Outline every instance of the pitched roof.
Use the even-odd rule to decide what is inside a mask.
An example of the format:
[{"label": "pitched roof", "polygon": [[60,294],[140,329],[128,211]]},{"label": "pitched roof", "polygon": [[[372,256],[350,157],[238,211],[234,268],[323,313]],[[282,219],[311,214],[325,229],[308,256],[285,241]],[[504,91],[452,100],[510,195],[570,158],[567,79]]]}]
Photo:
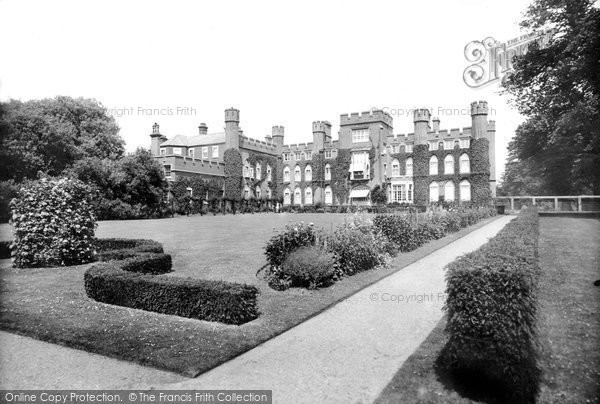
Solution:
[{"label": "pitched roof", "polygon": [[225,132],[219,132],[221,133],[216,133],[204,135],[187,136],[183,135],[177,135],[161,144],[161,147],[171,146],[180,147],[189,147],[205,145],[214,144],[225,143]]}]

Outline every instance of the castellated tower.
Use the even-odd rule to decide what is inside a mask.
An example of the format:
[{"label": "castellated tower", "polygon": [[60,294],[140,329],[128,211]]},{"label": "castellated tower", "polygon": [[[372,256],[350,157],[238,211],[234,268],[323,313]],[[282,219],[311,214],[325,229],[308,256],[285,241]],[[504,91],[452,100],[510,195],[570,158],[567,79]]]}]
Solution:
[{"label": "castellated tower", "polygon": [[427,144],[427,134],[430,129],[429,123],[431,115],[429,110],[423,108],[414,110],[414,133],[415,145],[423,144]]},{"label": "castellated tower", "polygon": [[472,130],[472,135],[474,139],[484,138],[487,134],[487,124],[488,106],[486,101],[476,101],[471,103]]},{"label": "castellated tower", "polygon": [[276,151],[278,155],[282,153],[282,151],[284,143],[284,126],[278,125],[272,127],[272,141],[275,145],[276,147]]},{"label": "castellated tower", "polygon": [[313,152],[316,153],[324,149],[324,144],[331,141],[331,124],[327,121],[315,121],[312,123],[313,141]]},{"label": "castellated tower", "polygon": [[429,182],[429,165],[424,163],[429,161],[429,150],[427,140],[427,134],[430,129],[429,124],[431,115],[428,109],[423,108],[414,110],[414,144],[413,155],[414,165],[413,172],[414,194],[414,202],[419,205],[427,205],[429,198],[429,190],[428,186]]},{"label": "castellated tower", "polygon": [[488,105],[486,101],[476,101],[471,103],[472,135],[474,139],[487,139],[489,144],[489,170],[490,174],[489,179],[491,195],[492,197],[496,197],[496,183],[495,160],[495,121],[488,121]]},{"label": "castellated tower", "polygon": [[226,149],[233,148],[239,148],[240,126],[239,128],[240,116],[240,111],[234,108],[230,108],[225,111],[225,129]]}]

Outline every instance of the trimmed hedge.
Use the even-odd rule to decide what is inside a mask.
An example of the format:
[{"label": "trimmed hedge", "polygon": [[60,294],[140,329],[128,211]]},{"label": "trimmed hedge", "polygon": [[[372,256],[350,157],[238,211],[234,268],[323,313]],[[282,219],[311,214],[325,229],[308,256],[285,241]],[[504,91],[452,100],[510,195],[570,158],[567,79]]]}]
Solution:
[{"label": "trimmed hedge", "polygon": [[515,401],[532,401],[537,393],[540,379],[540,370],[538,366],[536,327],[537,304],[536,291],[539,272],[537,252],[538,230],[538,217],[536,209],[529,209],[523,212],[483,247],[452,262],[447,269],[447,299],[445,307],[448,317],[447,331],[449,340],[440,357],[442,364],[458,378],[466,378],[477,375],[501,391],[506,391],[508,396]]},{"label": "trimmed hedge", "polygon": [[258,289],[252,286],[226,282],[164,276],[157,276],[171,271],[172,263],[171,256],[163,253],[163,248],[161,244],[152,240],[136,239],[98,239],[95,244],[98,259],[105,262],[96,263],[87,270],[84,276],[85,291],[88,297],[100,302],[165,314],[238,325],[252,320],[258,317],[257,299]]},{"label": "trimmed hedge", "polygon": [[147,274],[156,274],[154,275],[164,274],[170,272],[172,267],[172,260],[169,254],[140,253],[138,256],[132,257],[125,260],[121,264],[124,271]]},{"label": "trimmed hedge", "polygon": [[111,261],[94,264],[85,274],[85,290],[89,297],[100,302],[165,314],[210,321],[239,325],[258,318],[257,300],[258,290],[252,286],[219,281],[205,280],[167,276],[156,276],[142,273],[123,271],[124,261]]}]

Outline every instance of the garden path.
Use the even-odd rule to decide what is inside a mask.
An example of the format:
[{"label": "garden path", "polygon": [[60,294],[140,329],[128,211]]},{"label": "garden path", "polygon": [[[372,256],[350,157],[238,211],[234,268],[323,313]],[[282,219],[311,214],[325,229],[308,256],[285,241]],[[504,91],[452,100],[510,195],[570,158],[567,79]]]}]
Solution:
[{"label": "garden path", "polygon": [[483,245],[516,216],[500,216],[499,218],[362,290],[318,315],[251,350],[191,380],[173,384],[157,382],[153,387],[168,389],[262,389],[273,390],[273,402],[280,403],[370,403],[375,400],[404,362],[429,334],[441,318],[445,295],[444,266],[458,257]]}]

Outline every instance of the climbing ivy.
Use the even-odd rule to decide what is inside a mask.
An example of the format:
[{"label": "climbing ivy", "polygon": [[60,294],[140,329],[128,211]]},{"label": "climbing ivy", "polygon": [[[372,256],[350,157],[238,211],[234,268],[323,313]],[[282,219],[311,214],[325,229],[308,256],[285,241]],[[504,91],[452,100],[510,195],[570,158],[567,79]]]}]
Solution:
[{"label": "climbing ivy", "polygon": [[224,151],[224,161],[225,165],[224,170],[225,176],[224,199],[234,201],[238,201],[242,199],[243,181],[243,166],[242,157],[239,151],[234,148],[230,148]]},{"label": "climbing ivy", "polygon": [[331,167],[332,179],[330,183],[334,197],[343,202],[347,199],[349,192],[350,185],[349,176],[349,170],[351,162],[351,151],[347,149],[338,149],[337,156],[330,163]]}]

